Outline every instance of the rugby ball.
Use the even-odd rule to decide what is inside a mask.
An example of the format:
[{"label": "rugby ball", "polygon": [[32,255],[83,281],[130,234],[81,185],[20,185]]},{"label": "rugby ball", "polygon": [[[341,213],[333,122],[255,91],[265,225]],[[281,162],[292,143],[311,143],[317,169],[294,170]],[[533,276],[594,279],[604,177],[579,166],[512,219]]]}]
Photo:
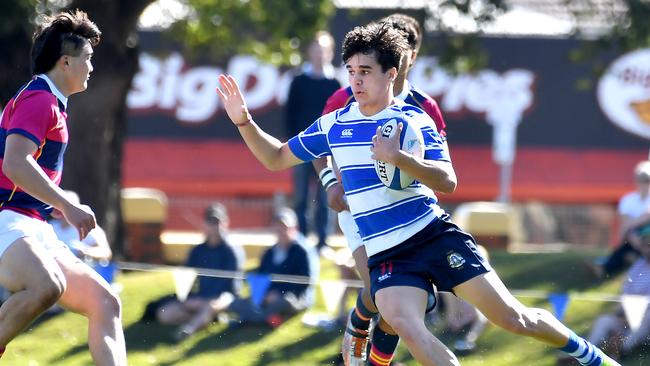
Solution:
[{"label": "rugby ball", "polygon": [[[402,122],[403,126],[400,138],[400,149],[407,153],[420,158],[424,158],[424,143],[421,130],[417,126],[413,126],[406,121],[393,118],[385,122],[382,126],[380,132],[383,137],[390,137],[394,135],[398,129],[398,124]],[[375,160],[374,165],[377,175],[381,182],[390,189],[399,190],[403,189],[412,184],[415,179],[407,174],[400,171],[400,169],[391,164],[379,160]]]}]

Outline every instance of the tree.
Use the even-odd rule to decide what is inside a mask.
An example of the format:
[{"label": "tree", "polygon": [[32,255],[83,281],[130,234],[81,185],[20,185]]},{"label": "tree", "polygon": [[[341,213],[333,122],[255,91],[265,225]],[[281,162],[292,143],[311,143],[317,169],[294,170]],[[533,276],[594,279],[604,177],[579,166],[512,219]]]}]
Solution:
[{"label": "tree", "polygon": [[[2,100],[3,105],[29,76],[29,53],[35,18],[38,13],[79,8],[86,11],[104,33],[93,59],[94,68],[87,92],[71,97],[69,127],[71,139],[67,154],[63,186],[78,192],[83,201],[91,205],[114,246],[116,253],[124,253],[120,206],[122,145],[126,129],[126,96],[138,67],[137,30],[138,20],[144,9],[155,0],[72,0],[61,10],[55,6],[61,2],[45,2],[14,0],[4,2],[0,25],[0,38],[5,50],[11,50],[0,60]],[[296,50],[297,43],[291,39],[298,36],[311,37],[327,20],[334,7],[328,0],[299,0],[272,2],[258,0],[242,1],[215,0],[211,2],[189,1],[196,6],[190,17],[176,24],[171,31],[180,32],[191,48],[206,47],[217,57],[236,52],[249,52],[270,60],[286,62]]]}]

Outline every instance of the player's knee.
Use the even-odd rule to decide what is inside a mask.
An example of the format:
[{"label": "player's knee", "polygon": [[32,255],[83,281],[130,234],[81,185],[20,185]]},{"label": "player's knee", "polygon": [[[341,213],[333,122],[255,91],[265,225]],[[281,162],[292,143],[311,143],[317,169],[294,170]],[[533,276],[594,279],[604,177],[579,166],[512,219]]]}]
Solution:
[{"label": "player's knee", "polygon": [[418,325],[418,319],[414,317],[411,317],[403,315],[397,315],[386,320],[391,329],[407,342],[411,339],[416,339],[420,336],[416,331],[421,328]]},{"label": "player's knee", "polygon": [[111,291],[105,291],[102,296],[102,309],[105,313],[111,317],[115,317],[119,318],[121,317],[122,305],[120,299],[116,294]]}]

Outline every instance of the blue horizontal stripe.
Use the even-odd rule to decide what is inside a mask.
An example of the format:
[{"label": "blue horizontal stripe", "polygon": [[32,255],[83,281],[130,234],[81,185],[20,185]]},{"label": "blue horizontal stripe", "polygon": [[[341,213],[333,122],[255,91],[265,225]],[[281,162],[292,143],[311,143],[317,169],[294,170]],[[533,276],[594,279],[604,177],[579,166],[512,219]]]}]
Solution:
[{"label": "blue horizontal stripe", "polygon": [[383,212],[388,211],[396,207],[400,206],[414,202],[419,202],[428,199],[429,197],[422,195],[418,195],[403,199],[399,201],[394,202],[389,205],[378,207],[364,212],[360,212],[353,215],[355,219],[374,214],[378,212]]},{"label": "blue horizontal stripe", "polygon": [[[367,241],[380,236],[386,235],[392,232],[403,228],[411,225],[420,220],[424,218],[433,211],[430,207],[429,209],[413,219],[405,223],[398,225],[386,230],[369,235],[363,236],[362,240]],[[387,226],[381,226],[381,228],[385,228]],[[361,227],[361,225],[358,226]]]},{"label": "blue horizontal stripe", "polygon": [[346,196],[350,196],[362,193],[379,188],[381,188],[386,187],[382,184],[384,183],[380,183],[372,186],[366,186],[362,188],[360,188],[356,190],[345,190],[345,188],[344,188]]},{"label": "blue horizontal stripe", "polygon": [[37,161],[40,166],[48,169],[54,171],[61,171],[63,168],[63,159],[67,144],[60,142],[50,140],[46,140],[41,155]]},{"label": "blue horizontal stripe", "polygon": [[368,168],[373,168],[374,170],[374,164],[357,164],[353,165],[347,165],[344,167],[340,167],[340,171],[343,172],[348,170],[352,170]]},{"label": "blue horizontal stripe", "polygon": [[[7,135],[14,134],[18,134],[22,136],[27,138],[32,141],[37,145],[37,147],[41,145],[41,140],[34,135],[27,131],[23,129],[18,128],[14,128],[7,131],[4,139],[2,140],[5,140]],[[4,155],[4,145],[2,151]]]},{"label": "blue horizontal stripe", "polygon": [[350,170],[345,169],[345,167],[341,170],[341,174],[344,187],[346,194],[354,194],[351,193],[365,187],[369,187],[372,189],[378,186],[383,186],[376,173],[373,165],[368,167]]},{"label": "blue horizontal stripe", "polygon": [[364,142],[360,142],[356,143],[351,142],[349,143],[331,143],[330,146],[332,149],[337,148],[348,147],[355,146],[353,147],[367,146],[371,146],[373,145],[372,142],[368,143]]},{"label": "blue horizontal stripe", "polygon": [[[3,202],[2,208],[16,208],[26,210],[37,210],[41,216],[44,218],[48,217],[52,210],[52,206],[46,204],[24,192],[15,192],[11,197],[12,190],[4,189],[0,189],[0,202]],[[12,200],[9,200],[10,196]]]}]

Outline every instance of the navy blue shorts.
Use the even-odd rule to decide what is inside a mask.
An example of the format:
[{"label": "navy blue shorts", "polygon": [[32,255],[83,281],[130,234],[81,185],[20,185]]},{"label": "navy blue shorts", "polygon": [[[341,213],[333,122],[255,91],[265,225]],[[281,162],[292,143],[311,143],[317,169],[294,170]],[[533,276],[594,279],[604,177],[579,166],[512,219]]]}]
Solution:
[{"label": "navy blue shorts", "polygon": [[435,294],[433,285],[439,291],[453,292],[454,287],[491,270],[490,266],[486,259],[482,257],[477,248],[474,239],[449,220],[449,215],[445,214],[399,245],[371,256],[368,261],[371,284],[371,292],[373,300],[377,291],[383,288],[395,286],[408,286],[420,288],[431,294]]}]

